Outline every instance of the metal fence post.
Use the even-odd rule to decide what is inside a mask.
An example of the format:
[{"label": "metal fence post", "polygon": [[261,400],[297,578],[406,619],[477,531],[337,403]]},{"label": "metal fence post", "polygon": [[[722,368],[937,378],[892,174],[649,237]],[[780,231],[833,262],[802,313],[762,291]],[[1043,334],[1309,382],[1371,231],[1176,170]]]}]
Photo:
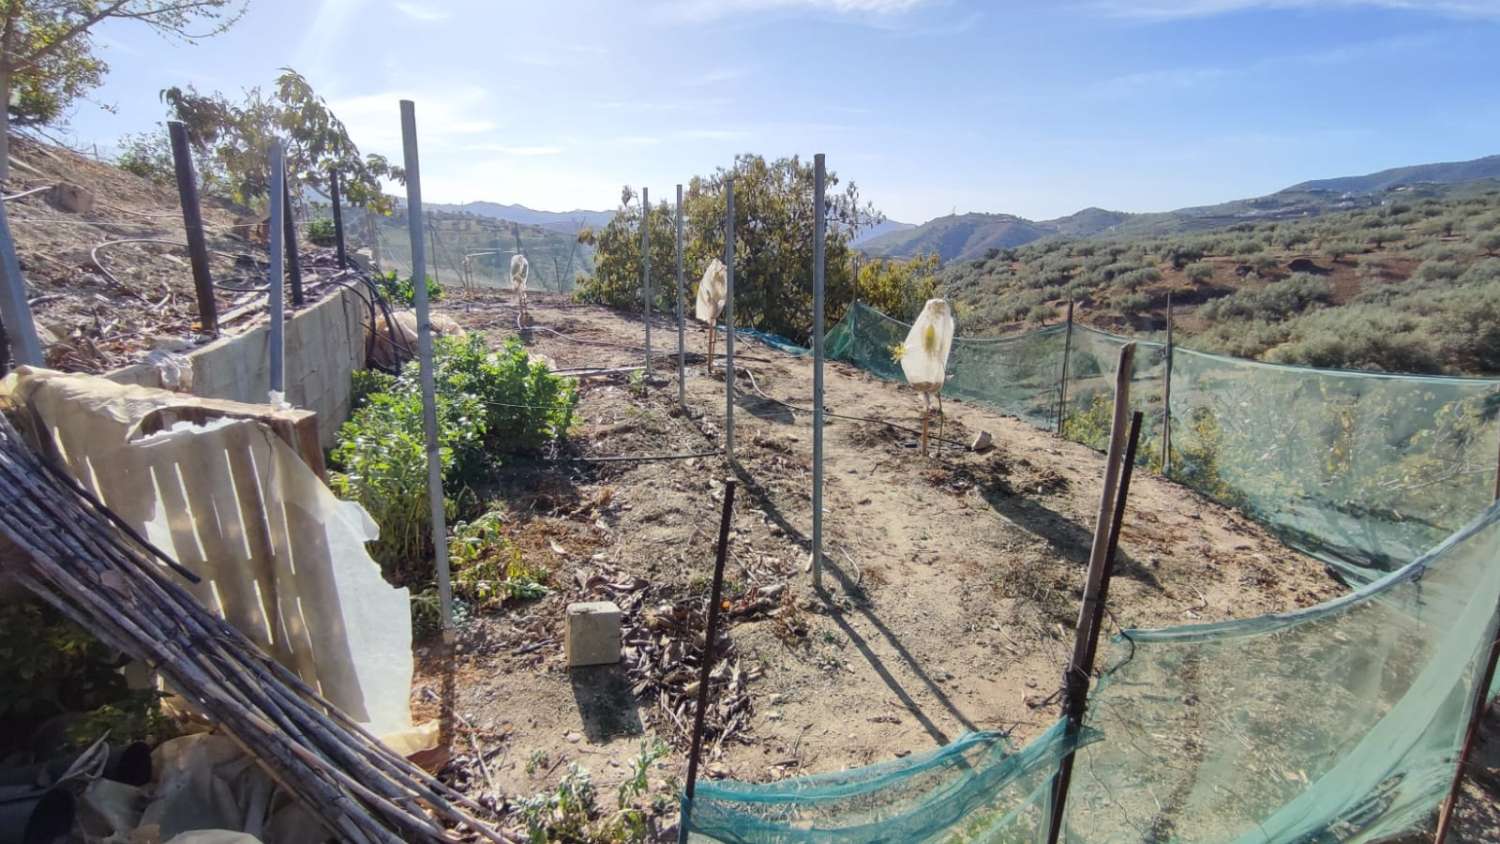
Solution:
[{"label": "metal fence post", "polygon": [[643,314],[645,330],[645,355],[643,384],[648,388],[651,374],[651,299],[652,293],[650,271],[650,239],[649,222],[650,206],[648,188],[642,187],[641,197],[642,201],[641,228]]},{"label": "metal fence post", "polygon": [[1163,386],[1162,430],[1161,435],[1162,461],[1162,473],[1164,477],[1170,477],[1171,467],[1171,431],[1170,426],[1172,418],[1170,404],[1171,384],[1174,355],[1173,328],[1173,309],[1170,291],[1166,300],[1166,317],[1167,325],[1166,334],[1165,367]]},{"label": "metal fence post", "polygon": [[268,290],[269,328],[270,391],[274,394],[273,404],[284,399],[285,388],[284,381],[284,271],[285,257],[283,241],[284,237],[284,176],[283,165],[284,151],[280,140],[273,140],[270,149],[270,189],[269,254],[270,262]]},{"label": "metal fence post", "polygon": [[824,459],[823,451],[824,403],[824,339],[826,214],[825,203],[826,176],[824,154],[815,154],[815,217],[813,255],[813,342],[814,361],[812,455],[813,467],[812,490],[812,572],[814,589],[822,589],[822,535]]},{"label": "metal fence post", "polygon": [[724,309],[726,330],[725,346],[726,356],[725,378],[726,388],[725,453],[729,465],[734,466],[734,404],[735,382],[734,354],[735,326],[733,305],[734,301],[734,262],[736,247],[733,181],[732,176],[725,179],[726,203],[725,232],[726,297]]},{"label": "metal fence post", "polygon": [[333,221],[335,232],[336,250],[338,266],[342,270],[348,267],[341,203],[341,196],[339,175],[337,168],[330,168],[330,189]]},{"label": "metal fence post", "polygon": [[424,241],[422,227],[423,217],[414,102],[402,99],[400,106],[407,194],[408,223],[412,257],[414,304],[418,326],[418,349],[428,469],[428,488],[432,543],[434,547],[441,620],[445,638],[450,638],[452,631],[452,602],[445,518],[444,494],[435,402],[433,346],[425,271]]},{"label": "metal fence post", "polygon": [[683,241],[682,187],[679,183],[676,187],[675,225],[675,265],[677,296],[676,308],[677,312],[678,380],[679,406],[685,408],[685,295]]},{"label": "metal fence post", "polygon": [[42,366],[44,359],[27,298],[25,285],[3,203],[0,203],[0,272],[3,288],[0,292],[0,316],[8,332],[13,361],[17,365]]},{"label": "metal fence post", "polygon": [[283,156],[282,186],[283,210],[287,272],[290,283],[292,304],[297,307],[303,306],[304,300],[301,271],[293,203],[291,199],[288,181],[285,174]]},{"label": "metal fence post", "polygon": [[217,310],[197,190],[197,186],[185,124],[172,120],[168,125],[180,202],[182,209],[187,242],[194,281],[201,330],[205,333],[217,333]]}]

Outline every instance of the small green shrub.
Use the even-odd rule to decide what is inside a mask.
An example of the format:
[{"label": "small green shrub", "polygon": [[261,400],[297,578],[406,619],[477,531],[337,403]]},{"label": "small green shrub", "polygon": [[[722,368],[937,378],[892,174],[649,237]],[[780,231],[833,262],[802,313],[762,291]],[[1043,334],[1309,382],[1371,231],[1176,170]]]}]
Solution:
[{"label": "small green shrub", "polygon": [[336,231],[332,219],[313,219],[307,224],[305,232],[309,242],[319,246],[329,247],[335,245],[336,239]]},{"label": "small green shrub", "polygon": [[491,511],[472,521],[456,524],[449,539],[449,559],[453,574],[454,593],[468,599],[476,609],[494,608],[511,599],[523,600],[541,597],[547,593],[548,571],[544,568],[526,563],[520,550],[504,533],[501,513]]},{"label": "small green shrub", "polygon": [[82,713],[64,732],[68,747],[82,749],[108,731],[115,741],[164,740],[178,734],[174,724],[160,713],[160,694],[153,690],[131,690],[118,669],[128,660],[50,607],[32,598],[19,598],[0,603],[0,720],[13,726],[65,713]]},{"label": "small green shrub", "polygon": [[1214,270],[1211,264],[1204,262],[1195,262],[1187,266],[1185,271],[1187,276],[1191,281],[1200,283],[1205,282],[1212,278]]},{"label": "small green shrub", "polygon": [[[402,279],[395,270],[375,276],[376,285],[387,300],[409,307],[413,305],[415,300],[415,287],[413,278],[409,276]],[[427,292],[429,302],[435,302],[441,299],[443,291],[442,286],[430,276],[426,276]]]},{"label": "small green shrub", "polygon": [[[568,432],[577,398],[572,383],[547,371],[545,364],[531,362],[518,340],[511,339],[501,351],[489,352],[478,334],[460,338],[437,338],[434,359],[439,458],[450,494],[485,477],[498,467],[504,454],[529,452]],[[384,391],[365,394],[364,403],[343,426],[330,456],[332,488],[342,497],[360,502],[381,528],[380,536],[370,551],[390,579],[398,583],[421,583],[430,578],[431,526],[427,496],[427,462],[418,363],[412,360]],[[446,508],[451,516],[455,508],[451,498]],[[362,378],[365,387],[379,380]]]}]

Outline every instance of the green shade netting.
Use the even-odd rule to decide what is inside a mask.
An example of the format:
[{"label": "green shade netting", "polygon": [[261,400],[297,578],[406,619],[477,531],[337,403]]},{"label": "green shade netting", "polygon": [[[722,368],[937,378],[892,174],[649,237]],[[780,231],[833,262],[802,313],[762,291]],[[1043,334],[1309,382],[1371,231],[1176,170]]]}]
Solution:
[{"label": "green shade netting", "polygon": [[[1085,742],[1078,747],[1062,840],[1082,844],[1101,842],[1375,842],[1417,828],[1430,817],[1451,783],[1474,692],[1493,636],[1500,593],[1500,506],[1494,508],[1406,567],[1337,600],[1300,612],[1221,624],[1122,633],[1113,642],[1109,666],[1090,697]],[[1037,842],[1042,832],[1051,777],[1070,744],[1060,723],[1016,753],[993,733],[972,734],[928,756],[770,784],[704,783],[689,809],[691,838],[745,844],[788,842]]]},{"label": "green shade netting", "polygon": [[1044,815],[1051,776],[1071,743],[1060,724],[1016,753],[1005,737],[995,732],[969,733],[935,752],[860,768],[758,785],[725,781],[699,783],[691,806],[684,800],[684,817],[689,817],[689,840],[753,844],[792,844],[796,842],[890,842],[896,844],[947,841],[1029,841],[1045,830]]},{"label": "green shade netting", "polygon": [[[1355,582],[1367,582],[1410,561],[1456,529],[1490,500],[1500,442],[1500,380],[1411,376],[1281,366],[1174,349],[1171,380],[1172,478],[1222,503],[1241,508],[1295,545],[1337,566]],[[1103,449],[1112,415],[1113,371],[1119,347],[1129,339],[1076,325],[1069,344],[1066,326],[1054,326],[1008,338],[955,338],[944,394],[981,402],[1046,429],[1057,427],[1064,348],[1070,345],[1063,433],[1070,439]],[[857,303],[827,337],[827,354],[894,381],[902,378],[889,348],[903,339],[909,326]],[[1166,349],[1162,344],[1138,340],[1131,404],[1145,414],[1139,460],[1160,467]]]}]

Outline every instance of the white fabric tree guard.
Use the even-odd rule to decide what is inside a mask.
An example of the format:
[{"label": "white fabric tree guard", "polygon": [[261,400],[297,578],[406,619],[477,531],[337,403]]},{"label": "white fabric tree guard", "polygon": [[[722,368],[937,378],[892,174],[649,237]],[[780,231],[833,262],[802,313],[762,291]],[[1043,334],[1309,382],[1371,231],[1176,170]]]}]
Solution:
[{"label": "white fabric tree guard", "polygon": [[942,299],[932,299],[927,301],[921,313],[912,325],[903,345],[901,364],[906,379],[913,388],[924,393],[939,393],[944,383],[947,363],[951,348],[955,325],[948,303]]},{"label": "white fabric tree guard", "polygon": [[512,257],[510,264],[510,273],[513,289],[518,292],[526,292],[529,273],[529,264],[526,258],[521,254],[517,254]]},{"label": "white fabric tree guard", "polygon": [[727,269],[721,260],[715,258],[708,265],[703,275],[698,288],[695,310],[695,316],[698,320],[714,325],[727,300]]}]

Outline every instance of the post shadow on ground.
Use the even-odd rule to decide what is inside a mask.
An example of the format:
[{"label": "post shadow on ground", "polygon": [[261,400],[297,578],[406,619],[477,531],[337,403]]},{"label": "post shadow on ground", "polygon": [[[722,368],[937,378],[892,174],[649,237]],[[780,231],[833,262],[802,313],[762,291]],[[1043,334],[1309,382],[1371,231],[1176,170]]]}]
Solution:
[{"label": "post shadow on ground", "polygon": [[575,702],[583,724],[585,735],[590,743],[601,744],[615,738],[641,736],[644,732],[637,701],[622,663],[610,665],[576,667],[569,670],[569,678]]},{"label": "post shadow on ground", "polygon": [[[833,560],[824,554],[824,571],[836,579],[846,594],[854,598],[855,611],[880,633],[906,664],[908,669],[926,686],[930,694],[966,729],[972,731],[978,729],[968,717],[955,706],[951,700],[911,654],[900,640],[869,607],[863,592]],[[845,616],[845,611],[833,603],[826,592],[818,591],[829,617],[852,643],[886,685],[939,746],[949,743],[950,738],[926,713]],[[777,508],[764,487],[754,480],[742,466],[734,465],[734,471],[741,483],[741,487],[783,532],[805,550],[810,550],[810,540],[802,531],[790,524],[783,513]]]},{"label": "post shadow on ground", "polygon": [[[1092,547],[1093,537],[1092,530],[1024,495],[1010,493],[991,487],[982,491],[982,498],[999,515],[1030,533],[1044,540],[1057,555],[1072,563],[1086,567]],[[1159,592],[1164,590],[1158,578],[1136,560],[1117,547],[1114,575],[1128,577]],[[1131,516],[1127,507],[1126,520]]]}]

